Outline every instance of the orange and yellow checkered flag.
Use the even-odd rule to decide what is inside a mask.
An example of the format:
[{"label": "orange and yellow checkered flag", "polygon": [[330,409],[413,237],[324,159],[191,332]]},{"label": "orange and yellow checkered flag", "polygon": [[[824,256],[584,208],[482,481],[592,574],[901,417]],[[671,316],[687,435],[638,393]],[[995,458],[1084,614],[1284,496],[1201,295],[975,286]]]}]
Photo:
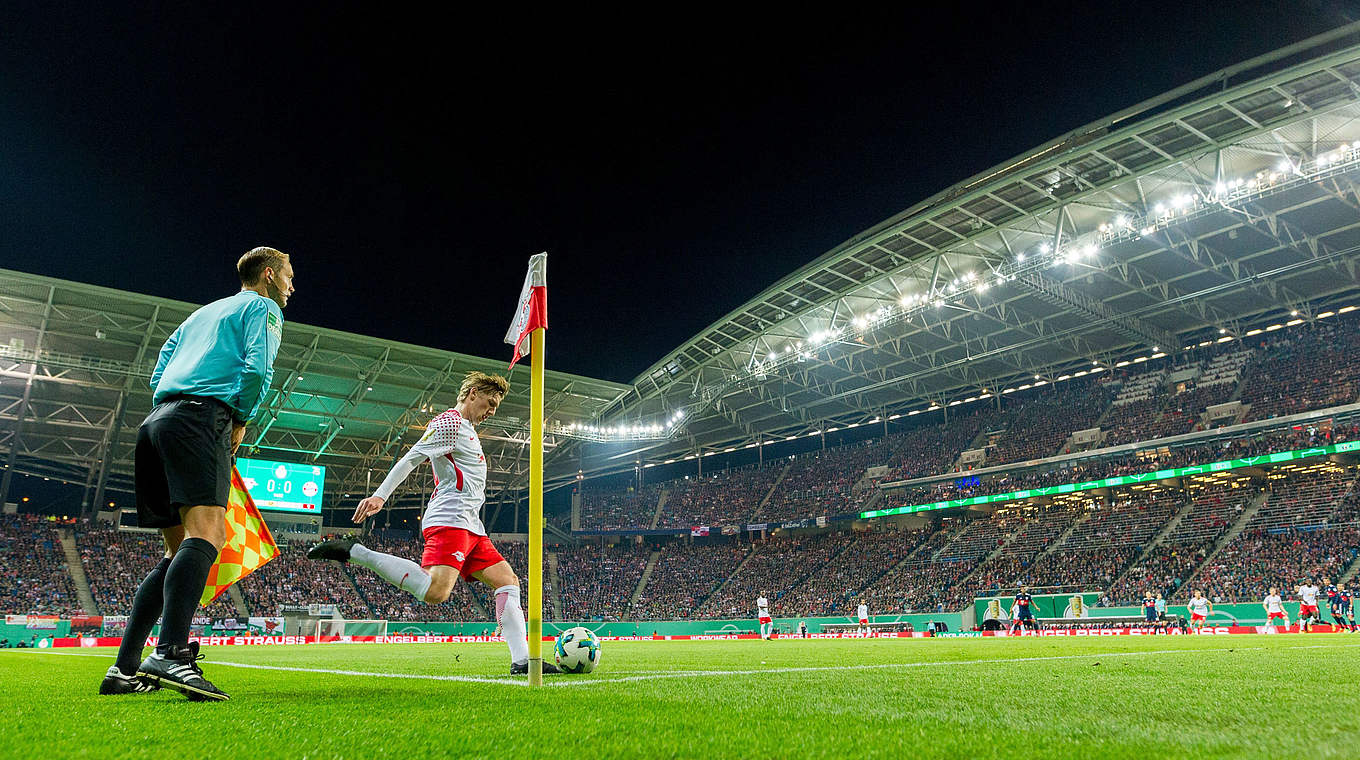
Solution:
[{"label": "orange and yellow checkered flag", "polygon": [[277,556],[279,551],[270,531],[248,492],[238,471],[233,466],[230,497],[226,512],[226,540],[215,563],[211,566],[200,602],[204,607],[214,601],[232,585]]}]

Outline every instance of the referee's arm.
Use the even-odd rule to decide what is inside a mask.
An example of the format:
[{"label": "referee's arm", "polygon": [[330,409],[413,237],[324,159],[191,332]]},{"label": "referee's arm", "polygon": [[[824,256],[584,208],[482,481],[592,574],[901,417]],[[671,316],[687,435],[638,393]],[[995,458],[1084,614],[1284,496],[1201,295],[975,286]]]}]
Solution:
[{"label": "referee's arm", "polygon": [[235,409],[236,422],[242,427],[253,418],[269,387],[273,373],[273,363],[279,348],[279,341],[267,327],[267,322],[270,312],[266,301],[262,298],[253,301],[244,316],[244,365],[238,403]]},{"label": "referee's arm", "polygon": [[150,385],[154,392],[157,387],[165,369],[173,355],[179,339],[182,326],[180,326],[167,339],[160,351],[157,363],[153,371],[150,381]]}]

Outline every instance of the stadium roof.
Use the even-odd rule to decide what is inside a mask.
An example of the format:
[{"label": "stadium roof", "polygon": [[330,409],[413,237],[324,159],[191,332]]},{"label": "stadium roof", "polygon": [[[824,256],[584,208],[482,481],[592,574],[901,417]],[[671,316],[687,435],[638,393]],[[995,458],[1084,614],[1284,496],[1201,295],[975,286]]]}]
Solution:
[{"label": "stadium roof", "polygon": [[[150,408],[149,378],[163,341],[197,305],[0,269],[0,450],[15,471],[98,485],[106,453],[110,465],[102,473],[119,489],[130,489],[136,426]],[[392,458],[415,441],[433,411],[453,406],[462,374],[473,369],[505,374],[507,359],[487,359],[288,322],[271,390],[247,434],[246,443],[251,456],[292,461],[314,461],[329,467],[329,494],[364,491],[368,477],[383,478]],[[521,362],[510,375],[515,391],[502,403],[497,416],[482,425],[482,439],[489,458],[496,463],[488,488],[491,493],[524,476],[526,466],[528,368]],[[629,390],[626,385],[548,371],[547,414],[587,419]],[[559,442],[550,435],[545,445],[550,452]],[[412,479],[414,488],[428,488],[430,483]]]},{"label": "stadium roof", "polygon": [[1360,187],[1360,25],[1352,25],[1220,71],[1079,129],[959,183],[854,237],[769,287],[656,362],[586,430],[595,440],[631,440],[633,445],[586,446],[581,466],[590,474],[736,447],[999,394],[1023,384],[1110,367],[1120,360],[1173,352],[1206,340],[1239,338],[1269,322],[1311,318],[1360,299]]}]

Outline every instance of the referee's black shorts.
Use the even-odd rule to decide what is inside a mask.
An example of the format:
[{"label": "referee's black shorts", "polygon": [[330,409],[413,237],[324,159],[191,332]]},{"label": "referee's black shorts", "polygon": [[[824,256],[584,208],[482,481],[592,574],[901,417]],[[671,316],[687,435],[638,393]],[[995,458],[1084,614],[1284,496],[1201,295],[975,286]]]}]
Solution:
[{"label": "referee's black shorts", "polygon": [[180,508],[186,506],[227,505],[231,484],[232,456],[231,443],[232,415],[228,405],[216,399],[194,396],[173,396],[155,406],[140,426],[135,451],[135,486],[139,526],[149,528],[166,528],[181,524]]}]

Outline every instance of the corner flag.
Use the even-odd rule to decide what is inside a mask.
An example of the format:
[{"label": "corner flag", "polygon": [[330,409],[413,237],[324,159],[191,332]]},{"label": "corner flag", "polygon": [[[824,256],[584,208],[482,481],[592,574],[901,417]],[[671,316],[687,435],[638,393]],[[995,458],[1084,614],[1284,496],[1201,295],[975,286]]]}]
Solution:
[{"label": "corner flag", "polygon": [[531,257],[518,304],[512,323],[505,337],[505,342],[515,347],[510,368],[527,352],[520,350],[524,340],[535,328],[547,328],[546,289],[546,252]]},{"label": "corner flag", "polygon": [[522,355],[521,346],[526,337],[530,338],[531,358],[529,457],[529,547],[528,557],[529,593],[527,614],[528,676],[530,686],[542,686],[542,674],[543,546],[543,455],[544,447],[545,339],[547,323],[546,304],[546,252],[531,257],[516,312],[506,336],[506,342],[514,346],[511,369]]},{"label": "corner flag", "polygon": [[209,571],[207,581],[199,605],[204,606],[216,600],[233,584],[276,557],[279,551],[270,531],[250,496],[238,471],[233,465],[230,496],[226,512],[226,541]]}]

